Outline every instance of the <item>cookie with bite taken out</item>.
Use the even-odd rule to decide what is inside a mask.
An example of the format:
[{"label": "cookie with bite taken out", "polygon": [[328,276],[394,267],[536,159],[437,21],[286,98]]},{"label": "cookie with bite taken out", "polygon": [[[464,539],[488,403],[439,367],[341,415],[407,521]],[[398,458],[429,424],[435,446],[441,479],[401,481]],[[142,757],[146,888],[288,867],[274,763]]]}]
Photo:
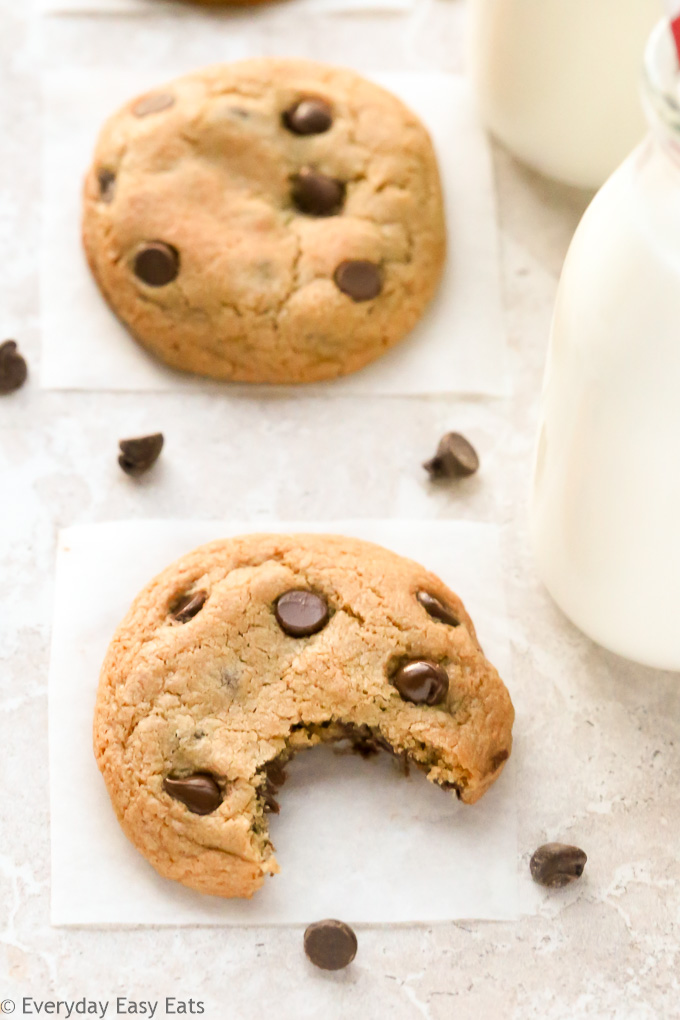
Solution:
[{"label": "cookie with bite taken out", "polygon": [[478,644],[474,627],[459,598],[423,567],[376,545],[336,535],[252,535],[205,545],[170,566],[139,595],[113,639],[101,673],[94,724],[94,751],[122,828],[160,874],[199,891],[223,897],[250,897],[278,867],[268,833],[267,811],[279,809],[274,795],[285,777],[285,765],[294,754],[324,742],[347,740],[363,755],[388,750],[424,772],[431,781],[469,805],[477,801],[499,776],[511,751],[514,711],[506,688]]}]

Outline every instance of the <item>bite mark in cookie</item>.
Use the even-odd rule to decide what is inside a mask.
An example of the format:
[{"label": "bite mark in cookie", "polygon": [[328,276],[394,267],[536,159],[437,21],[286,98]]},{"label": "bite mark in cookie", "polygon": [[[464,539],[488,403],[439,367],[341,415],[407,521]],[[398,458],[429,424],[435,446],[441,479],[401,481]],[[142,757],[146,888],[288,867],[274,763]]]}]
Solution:
[{"label": "bite mark in cookie", "polygon": [[[95,718],[95,752],[115,809],[126,834],[161,874],[204,892],[222,896],[250,897],[278,867],[268,833],[267,814],[279,811],[277,792],[284,781],[286,764],[296,753],[323,743],[344,742],[365,757],[386,750],[462,800],[473,804],[497,778],[510,751],[513,710],[506,688],[479,648],[472,623],[459,599],[423,567],[379,547],[352,539],[319,535],[253,535],[203,546],[166,570],[141,593],[112,641],[101,675]],[[423,609],[423,592],[444,611],[445,621]]]}]

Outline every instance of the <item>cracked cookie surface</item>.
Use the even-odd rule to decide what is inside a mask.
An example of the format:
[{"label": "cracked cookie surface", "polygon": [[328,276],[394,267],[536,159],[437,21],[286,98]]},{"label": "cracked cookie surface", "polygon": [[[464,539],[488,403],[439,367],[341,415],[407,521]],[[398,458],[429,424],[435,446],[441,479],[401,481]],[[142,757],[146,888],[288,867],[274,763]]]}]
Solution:
[{"label": "cracked cookie surface", "polygon": [[266,811],[279,810],[274,795],[285,777],[285,764],[294,753],[326,741],[348,740],[361,755],[388,749],[464,802],[473,804],[498,777],[510,753],[514,712],[506,687],[480,649],[471,620],[457,596],[421,566],[373,544],[333,535],[255,535],[202,546],[163,571],[138,597],[112,640],[101,674],[94,721],[94,751],[119,820],[128,837],[160,873],[201,892],[226,897],[250,897],[278,867],[268,835]]},{"label": "cracked cookie surface", "polygon": [[438,168],[429,135],[420,121],[395,96],[351,71],[300,60],[260,59],[213,67],[176,80],[128,103],[103,126],[84,188],[83,240],[91,270],[108,304],[141,344],[172,367],[217,379],[258,383],[297,383],[318,381],[354,372],[381,356],[413,328],[436,291],[445,256],[445,227]]}]

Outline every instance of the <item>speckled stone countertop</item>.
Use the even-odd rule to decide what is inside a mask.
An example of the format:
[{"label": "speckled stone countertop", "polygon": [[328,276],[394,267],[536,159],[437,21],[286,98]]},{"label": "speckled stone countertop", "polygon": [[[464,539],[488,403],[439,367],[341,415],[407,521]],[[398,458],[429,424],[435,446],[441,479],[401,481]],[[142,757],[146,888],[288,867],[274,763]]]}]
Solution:
[{"label": "speckled stone countertop", "polygon": [[[204,1000],[207,1017],[255,1020],[266,1017],[512,1018],[518,1020],[591,1017],[654,1018],[680,1016],[677,973],[680,942],[680,872],[676,834],[680,825],[679,678],[634,667],[595,647],[566,622],[537,582],[527,547],[526,506],[537,404],[550,316],[560,265],[587,196],[547,184],[496,150],[503,271],[514,388],[513,399],[261,400],[204,395],[130,395],[40,392],[35,376],[18,395],[0,400],[0,555],[3,597],[0,621],[0,998],[162,999],[167,995]],[[524,762],[518,785],[521,867],[537,844],[556,838],[577,842],[590,854],[585,880],[565,890],[539,897],[539,912],[516,923],[457,923],[428,927],[361,930],[360,956],[347,972],[327,976],[304,960],[299,929],[55,930],[49,924],[49,837],[46,696],[55,536],[60,526],[106,519],[160,517],[223,518],[393,516],[419,491],[423,517],[463,517],[501,524],[514,653],[517,738]],[[37,263],[40,225],[40,66],[79,63],[159,64],[179,46],[187,64],[204,62],[208,35],[213,60],[234,33],[248,32],[257,49],[388,69],[462,67],[462,0],[423,0],[411,16],[295,18],[280,7],[222,17],[196,11],[151,18],[40,19],[29,5],[1,0],[0,159],[0,332],[18,338],[33,367],[39,358]],[[455,427],[469,435],[484,459],[481,474],[456,488],[429,490],[420,465],[444,430]],[[167,452],[153,477],[134,485],[115,465],[117,438],[161,429],[166,433]]]}]

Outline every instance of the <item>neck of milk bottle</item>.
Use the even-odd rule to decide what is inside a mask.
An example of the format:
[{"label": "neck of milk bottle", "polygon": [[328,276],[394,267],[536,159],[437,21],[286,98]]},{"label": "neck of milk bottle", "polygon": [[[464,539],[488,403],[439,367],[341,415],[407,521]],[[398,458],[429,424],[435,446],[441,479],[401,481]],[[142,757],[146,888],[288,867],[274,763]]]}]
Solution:
[{"label": "neck of milk bottle", "polygon": [[674,44],[672,32],[668,22],[665,18],[653,31],[645,52],[643,75],[643,100],[652,136],[658,145],[674,163],[680,176],[680,69],[678,55]]}]

